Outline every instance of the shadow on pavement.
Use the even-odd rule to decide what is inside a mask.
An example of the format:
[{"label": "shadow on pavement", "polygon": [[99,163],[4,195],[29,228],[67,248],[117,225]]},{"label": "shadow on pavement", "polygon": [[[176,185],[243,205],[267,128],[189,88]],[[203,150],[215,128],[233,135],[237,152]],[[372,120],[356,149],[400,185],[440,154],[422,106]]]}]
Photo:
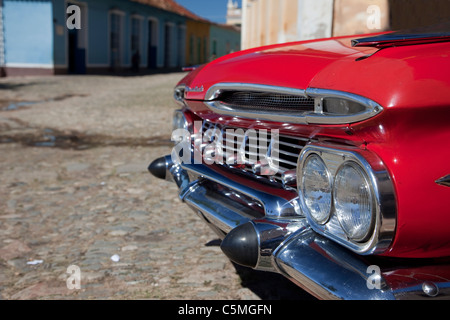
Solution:
[{"label": "shadow on pavement", "polygon": [[[317,299],[296,285],[286,278],[279,274],[270,272],[259,271],[233,263],[234,268],[236,269],[236,273],[240,276],[242,286],[250,290],[263,300],[317,300]],[[216,239],[207,243],[206,246],[220,246],[222,240]]]}]

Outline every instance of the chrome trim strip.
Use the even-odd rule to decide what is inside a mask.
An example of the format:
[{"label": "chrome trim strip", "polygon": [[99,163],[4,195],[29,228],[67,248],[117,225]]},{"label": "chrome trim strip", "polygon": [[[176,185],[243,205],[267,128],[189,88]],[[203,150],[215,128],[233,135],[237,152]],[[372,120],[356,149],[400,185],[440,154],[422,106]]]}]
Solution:
[{"label": "chrome trim strip", "polygon": [[[378,114],[383,111],[383,107],[377,103],[365,97],[350,93],[341,91],[332,90],[316,88],[308,88],[306,91],[306,95],[316,99],[316,109],[314,113],[306,115],[308,123],[327,124],[340,124],[357,122],[368,119]],[[325,98],[339,98],[353,101],[366,107],[365,111],[357,114],[342,116],[323,114],[322,111],[321,101]]]},{"label": "chrome trim strip", "polygon": [[307,124],[305,117],[301,114],[297,115],[291,115],[275,114],[270,112],[250,111],[245,112],[241,110],[238,111],[222,104],[218,101],[213,101],[218,98],[223,91],[254,91],[272,93],[294,95],[296,96],[307,97],[305,90],[299,89],[258,84],[240,83],[218,83],[209,88],[205,96],[205,103],[208,108],[217,113],[233,116],[239,116],[247,118],[255,118],[265,120],[302,123]]},{"label": "chrome trim strip", "polygon": [[[351,93],[340,91],[324,89],[316,88],[307,88],[306,91],[306,95],[310,97],[317,98],[340,98],[354,101],[372,109],[377,108],[381,106],[375,102],[367,98]],[[379,110],[377,109],[374,111],[379,112]]]},{"label": "chrome trim strip", "polygon": [[[450,41],[450,32],[449,32],[441,27],[439,30],[439,26],[431,26],[428,29],[422,28],[424,30],[403,30],[380,35],[369,37],[354,39],[351,40],[352,47],[369,47],[384,48],[388,47],[409,45],[418,44],[425,44],[429,43]],[[435,30],[429,30],[433,27]],[[448,30],[448,23],[447,28]]]},{"label": "chrome trim strip", "polygon": [[336,299],[359,300],[364,299],[391,300],[395,299],[395,297],[383,278],[380,279],[380,289],[369,289],[367,285],[367,281],[370,274],[367,273],[367,264],[357,257],[331,241],[318,235],[313,230],[305,230],[301,229],[293,235],[282,245],[274,252],[275,260],[279,272],[310,293],[320,299],[336,300]]},{"label": "chrome trim strip", "polygon": [[448,176],[445,176],[435,181],[435,183],[436,183],[440,185],[450,187],[450,175],[446,175]]},{"label": "chrome trim strip", "polygon": [[310,216],[301,193],[301,183],[297,182],[301,209],[306,215],[310,224],[315,231],[360,254],[378,254],[384,252],[390,245],[394,237],[396,225],[396,205],[394,188],[388,172],[380,160],[371,153],[360,150],[346,149],[337,149],[326,146],[316,145],[308,145],[302,151],[298,159],[297,174],[297,179],[301,181],[303,165],[308,156],[313,153],[319,155],[326,165],[333,177],[342,164],[348,161],[353,161],[360,165],[365,171],[370,181],[371,189],[375,204],[375,219],[372,234],[369,239],[363,242],[357,242],[349,240],[343,231],[336,217],[331,212],[331,216],[327,223],[321,225],[317,223]]},{"label": "chrome trim strip", "polygon": [[222,90],[223,91],[257,91],[271,93],[283,94],[294,95],[298,96],[307,97],[305,90],[285,87],[280,87],[268,85],[255,84],[243,83],[217,83],[209,88],[205,96],[205,101],[210,101],[218,98]]},{"label": "chrome trim strip", "polygon": [[278,218],[285,217],[298,217],[299,215],[295,207],[298,206],[297,199],[286,199],[280,196],[276,195],[277,188],[272,188],[266,186],[267,190],[272,190],[271,193],[256,189],[246,185],[241,184],[220,174],[213,170],[208,166],[200,164],[181,164],[181,166],[184,170],[220,184],[239,192],[259,201],[264,206],[266,217]]},{"label": "chrome trim strip", "polygon": [[[276,271],[286,277],[306,291],[320,299],[369,300],[385,300],[450,299],[450,281],[440,275],[445,274],[449,267],[449,263],[429,265],[408,268],[404,265],[381,265],[371,264],[370,260],[364,259],[343,248],[336,243],[316,233],[310,229],[299,229],[285,240],[273,253],[277,269]],[[370,266],[380,267],[379,282],[380,288],[368,287],[371,278],[374,274],[368,271]],[[406,282],[388,282],[385,277],[399,272]],[[424,280],[424,273],[431,278],[433,282]]]},{"label": "chrome trim strip", "polygon": [[[233,116],[240,116],[246,118],[265,120],[280,122],[287,122],[303,124],[344,124],[357,122],[368,119],[378,114],[383,111],[383,107],[377,103],[367,98],[354,94],[340,91],[317,88],[309,88],[305,90],[286,87],[281,87],[266,85],[243,83],[217,83],[209,88],[205,96],[205,104],[208,108],[216,113]],[[315,110],[312,112],[300,112],[294,115],[293,114],[266,112],[260,110],[248,111],[237,110],[229,106],[223,104],[216,100],[223,91],[253,91],[301,96],[307,98],[315,98],[316,102]],[[331,115],[322,113],[321,102],[322,98],[340,98],[352,100],[365,106],[366,111],[356,114],[343,116],[339,115]]]},{"label": "chrome trim strip", "polygon": [[224,203],[216,199],[213,201],[205,201],[207,198],[207,190],[203,187],[200,186],[191,190],[184,196],[183,201],[186,203],[199,214],[198,211],[206,217],[208,221],[225,233],[227,233],[239,225],[250,221],[250,219],[239,213],[235,210],[229,209],[233,204],[232,202]]},{"label": "chrome trim strip", "polygon": [[204,104],[211,110],[216,113],[226,115],[233,116],[237,116],[251,119],[255,119],[272,121],[279,122],[286,122],[302,124],[308,124],[306,116],[302,115],[291,115],[273,114],[275,113],[257,111],[251,112],[238,111],[230,108],[224,105],[217,101],[209,101]]}]

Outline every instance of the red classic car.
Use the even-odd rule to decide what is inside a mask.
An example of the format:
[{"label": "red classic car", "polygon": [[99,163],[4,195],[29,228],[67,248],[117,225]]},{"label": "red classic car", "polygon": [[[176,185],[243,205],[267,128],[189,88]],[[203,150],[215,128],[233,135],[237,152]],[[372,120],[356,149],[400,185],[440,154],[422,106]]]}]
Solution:
[{"label": "red classic car", "polygon": [[157,177],[174,181],[179,186],[179,198],[195,211],[222,238],[221,249],[235,263],[256,269],[280,273],[316,297],[324,299],[390,299],[447,298],[450,292],[450,112],[450,32],[444,31],[415,33],[395,32],[356,37],[342,37],[268,46],[234,53],[197,68],[186,75],[175,88],[175,98],[182,108],[174,114],[172,139],[176,142],[172,154],[153,161],[148,170]]}]

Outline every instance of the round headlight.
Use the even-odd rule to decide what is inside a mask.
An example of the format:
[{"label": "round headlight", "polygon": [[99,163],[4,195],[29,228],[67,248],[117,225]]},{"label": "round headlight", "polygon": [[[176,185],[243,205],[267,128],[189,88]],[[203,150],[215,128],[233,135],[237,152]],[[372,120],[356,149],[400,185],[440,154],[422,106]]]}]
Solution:
[{"label": "round headlight", "polygon": [[349,238],[355,241],[361,241],[365,240],[371,230],[373,218],[373,203],[371,189],[364,171],[360,166],[353,162],[347,162],[339,169],[335,177],[334,186],[334,201],[335,211],[339,221],[343,229]]},{"label": "round headlight", "polygon": [[189,130],[189,125],[187,120],[184,114],[181,110],[176,110],[173,115],[172,128],[174,130],[178,129],[182,129]]},{"label": "round headlight", "polygon": [[332,185],[329,171],[321,158],[316,154],[311,154],[305,161],[302,172],[301,190],[304,202],[311,216],[317,223],[322,224],[326,223],[329,218],[331,210],[332,194]]}]

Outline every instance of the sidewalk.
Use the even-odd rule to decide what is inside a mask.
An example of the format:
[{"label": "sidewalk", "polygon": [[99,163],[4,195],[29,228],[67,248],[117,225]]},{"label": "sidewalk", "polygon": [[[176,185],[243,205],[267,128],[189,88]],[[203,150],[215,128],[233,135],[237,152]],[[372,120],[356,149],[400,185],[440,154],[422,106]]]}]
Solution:
[{"label": "sidewalk", "polygon": [[[183,73],[132,77],[90,76],[66,76],[0,79],[0,299],[248,299],[309,298],[286,280],[234,266],[222,253],[216,236],[195,214],[177,199],[175,185],[155,178],[147,172],[147,166],[154,159],[171,151],[170,135],[172,111],[179,107],[172,100],[173,88]],[[74,264],[81,271],[80,288],[68,289],[67,280],[72,274],[66,272]]]}]

